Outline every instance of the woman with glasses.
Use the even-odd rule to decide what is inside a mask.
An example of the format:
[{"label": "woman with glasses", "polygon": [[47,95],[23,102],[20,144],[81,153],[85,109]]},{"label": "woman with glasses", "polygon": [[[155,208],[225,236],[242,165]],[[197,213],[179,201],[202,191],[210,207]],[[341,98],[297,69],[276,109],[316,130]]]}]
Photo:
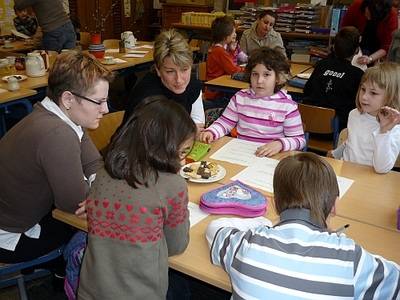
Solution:
[{"label": "woman with glasses", "polygon": [[[52,218],[52,210],[56,207],[66,212],[74,213],[85,219],[86,215],[83,202],[89,194],[90,185],[102,163],[102,159],[87,133],[86,128],[96,129],[103,115],[108,112],[107,101],[109,86],[114,77],[114,73],[108,70],[92,56],[81,52],[69,51],[58,56],[49,73],[46,97],[34,105],[34,111],[14,126],[0,141],[0,262],[13,263],[34,259],[50,252],[67,242],[74,232],[63,223]],[[56,276],[62,277],[66,273],[62,258],[57,266]]]}]

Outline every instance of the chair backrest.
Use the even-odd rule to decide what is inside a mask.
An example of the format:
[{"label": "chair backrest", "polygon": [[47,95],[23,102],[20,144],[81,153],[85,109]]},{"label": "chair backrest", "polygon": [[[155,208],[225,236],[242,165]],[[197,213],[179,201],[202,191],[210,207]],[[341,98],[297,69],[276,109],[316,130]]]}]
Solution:
[{"label": "chair backrest", "polygon": [[87,50],[89,45],[91,44],[91,34],[88,32],[80,32],[80,45],[81,45],[83,50]]},{"label": "chair backrest", "polygon": [[121,40],[115,39],[107,39],[103,41],[103,44],[106,49],[119,49],[119,41]]},{"label": "chair backrest", "polygon": [[206,62],[199,62],[198,66],[199,70],[199,74],[198,79],[202,81],[203,82],[207,81],[206,80]]},{"label": "chair backrest", "polygon": [[307,132],[312,133],[321,134],[333,134],[333,144],[329,141],[318,141],[318,146],[314,147],[313,145],[315,145],[314,140],[317,140],[312,136],[310,136],[309,141],[309,148],[325,151],[332,149],[337,147],[337,143],[339,134],[339,118],[337,117],[334,109],[326,108],[304,104],[302,103],[298,103],[298,108],[301,115],[302,121],[306,126]]},{"label": "chair backrest", "polygon": [[94,130],[88,129],[88,133],[97,149],[100,150],[104,149],[110,143],[110,139],[117,129],[121,123],[124,115],[125,111],[118,111],[116,112],[110,113],[103,116],[101,120],[98,128]]},{"label": "chair backrest", "polygon": [[55,51],[50,50],[46,50],[47,54],[48,52],[50,66],[52,66],[52,65],[56,59],[58,55],[59,54]]},{"label": "chair backrest", "polygon": [[298,103],[298,108],[300,112],[303,123],[305,123],[308,132],[313,133],[326,134],[333,133],[332,120],[335,116],[335,109],[326,108],[299,103]]},{"label": "chair backrest", "polygon": [[303,152],[307,152],[309,139],[309,132],[307,132],[307,129],[305,123],[302,123],[303,129],[303,131],[305,135],[306,144],[305,146],[302,150]]},{"label": "chair backrest", "polygon": [[19,272],[23,269],[34,267],[55,259],[63,254],[65,248],[65,244],[59,248],[49,253],[35,259],[28,261],[19,263],[7,264],[0,263],[0,288],[6,287],[10,285],[17,284],[19,292],[20,299],[28,299],[28,295],[25,284],[25,280],[35,279],[52,273],[46,269],[38,268],[31,274],[25,275]]},{"label": "chair backrest", "polygon": [[337,146],[339,146],[346,140],[348,135],[348,131],[347,128],[344,128],[340,133],[339,135],[338,142]]}]

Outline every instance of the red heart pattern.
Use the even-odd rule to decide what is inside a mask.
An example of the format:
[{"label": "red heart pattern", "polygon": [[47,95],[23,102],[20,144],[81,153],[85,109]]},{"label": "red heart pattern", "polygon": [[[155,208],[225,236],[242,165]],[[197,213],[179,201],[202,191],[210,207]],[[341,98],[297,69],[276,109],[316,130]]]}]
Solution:
[{"label": "red heart pattern", "polygon": [[[98,174],[99,184],[94,184],[90,197],[87,201],[89,229],[90,234],[103,238],[114,239],[121,242],[138,243],[153,243],[158,241],[163,238],[163,227],[168,226],[174,228],[185,222],[188,217],[187,201],[188,202],[186,185],[181,186],[182,180],[176,180],[175,175],[169,174],[168,179],[160,181],[158,186],[148,189],[143,185],[138,185],[138,188],[133,188],[125,182],[121,183],[118,181],[110,180],[108,176],[101,176],[101,172],[106,172],[102,169]],[[161,205],[157,204],[159,201],[163,201]],[[110,187],[111,182],[115,183]]]}]

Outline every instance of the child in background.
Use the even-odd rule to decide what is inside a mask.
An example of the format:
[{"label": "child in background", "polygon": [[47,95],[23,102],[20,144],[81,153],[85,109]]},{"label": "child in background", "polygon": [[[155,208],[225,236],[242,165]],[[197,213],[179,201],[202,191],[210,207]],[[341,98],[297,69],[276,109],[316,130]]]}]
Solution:
[{"label": "child in background", "polygon": [[336,35],[333,47],[335,55],[335,59],[329,59],[323,60],[317,63],[311,75],[304,88],[305,97],[302,103],[317,106],[335,109],[336,114],[339,118],[339,130],[346,129],[349,112],[356,107],[355,102],[357,92],[360,84],[361,78],[364,73],[360,68],[356,67],[351,64],[354,55],[358,53],[360,36],[359,31],[354,26],[348,26],[340,29]]},{"label": "child in background", "polygon": [[21,10],[17,10],[14,4],[14,10],[17,17],[14,18],[13,21],[14,26],[17,31],[30,37],[33,37],[35,34],[38,26],[37,23],[36,18],[29,15],[28,14],[26,9]]},{"label": "child in background", "polygon": [[[105,164],[98,172],[87,201],[88,221],[89,226],[87,247],[84,254],[78,290],[78,299],[189,299],[190,293],[187,282],[173,273],[168,276],[168,256],[179,254],[185,250],[189,242],[189,220],[187,183],[178,173],[196,136],[197,128],[189,115],[181,105],[162,96],[151,96],[141,102],[113,139],[105,156]],[[173,290],[179,291],[179,295],[173,295]]]},{"label": "child in background", "polygon": [[237,40],[237,35],[235,32],[235,34],[232,38],[231,42],[225,45],[225,48],[230,54],[233,58],[233,60],[236,65],[240,65],[244,63],[247,63],[248,59],[248,55],[242,51],[242,50]]},{"label": "child in background", "polygon": [[348,122],[348,137],[346,141],[336,149],[327,153],[327,156],[374,167],[376,173],[387,173],[392,169],[399,155],[400,149],[400,126],[396,126],[400,121],[400,89],[399,85],[400,79],[400,66],[391,62],[385,62],[367,69],[362,78],[357,95],[356,106],[358,107],[350,112]]},{"label": "child in background", "polygon": [[[236,36],[235,25],[233,18],[226,16],[215,18],[212,23],[211,28],[212,44],[208,50],[206,61],[206,82],[226,74],[231,75],[239,72],[243,72],[244,68],[238,66],[233,62],[233,57],[225,48],[226,45],[231,42],[233,37]],[[210,106],[225,107],[222,99],[225,93],[217,91],[211,91],[206,85],[204,95],[207,100],[213,100],[204,102],[205,106]]]},{"label": "child in background", "polygon": [[285,57],[280,51],[266,47],[261,47],[251,52],[244,74],[245,80],[250,83],[251,87],[237,92],[231,99],[223,114],[209,127],[200,135],[200,140],[207,142],[212,142],[229,133],[237,125],[237,138],[264,143],[254,154],[259,157],[272,156],[282,151],[299,150],[305,146],[305,138],[300,115],[296,104],[283,88],[290,78],[290,67]]},{"label": "child in background", "polygon": [[283,299],[287,300],[304,299],[398,299],[400,286],[400,266],[379,256],[372,255],[342,233],[338,234],[328,229],[330,218],[336,216],[339,199],[339,188],[334,170],[323,158],[313,153],[302,153],[289,156],[280,161],[275,170],[273,180],[274,197],[272,203],[276,213],[281,217],[279,223],[272,227],[270,221],[262,217],[241,219],[237,218],[223,218],[212,221],[206,230],[206,238],[211,251],[211,260],[213,264],[220,266],[229,274],[232,284],[232,299]]}]

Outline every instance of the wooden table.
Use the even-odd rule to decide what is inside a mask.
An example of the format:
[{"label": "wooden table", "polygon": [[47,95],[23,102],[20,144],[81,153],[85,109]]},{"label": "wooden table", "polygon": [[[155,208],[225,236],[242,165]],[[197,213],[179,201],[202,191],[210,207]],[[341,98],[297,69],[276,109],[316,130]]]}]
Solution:
[{"label": "wooden table", "polygon": [[[123,63],[119,63],[112,65],[104,65],[109,69],[117,72],[119,76],[124,76],[126,72],[132,73],[147,69],[153,64],[153,49],[147,48],[140,48],[137,50],[144,51],[148,51],[143,58],[128,58],[123,56],[129,54],[127,48],[125,53],[105,53],[105,56],[111,56],[127,61]],[[20,82],[21,88],[36,89],[47,87],[48,77],[48,71],[44,76],[38,77],[29,77],[25,80]],[[26,75],[26,70],[16,70],[14,66],[11,70],[10,75]],[[154,43],[143,41],[139,41],[137,45],[140,47],[142,45],[151,45]],[[105,61],[104,57],[97,59],[102,63]],[[191,47],[193,51],[197,51],[199,47]],[[88,52],[88,49],[83,51]]]},{"label": "wooden table", "polygon": [[[229,100],[237,91],[246,88],[250,87],[248,83],[234,79],[232,79],[230,75],[223,75],[223,76],[213,79],[204,83],[210,90],[217,91],[221,91],[230,94]],[[310,65],[297,64],[293,63],[291,66],[291,72],[293,77],[302,72],[310,68]],[[289,93],[303,94],[303,89],[294,86],[286,85],[285,88]],[[313,72],[311,68],[309,72]]]},{"label": "wooden table", "polygon": [[[14,92],[9,91],[2,93],[0,93],[0,104],[5,104],[3,103],[11,104],[12,102],[13,101],[18,100],[32,96],[36,94],[37,92],[34,90],[22,88],[21,88],[17,91],[12,91]],[[7,90],[7,83],[5,83],[5,85],[1,87]]]},{"label": "wooden table", "polygon": [[[376,180],[388,182],[393,187],[400,182],[400,173],[390,172],[384,175],[376,174],[373,168],[326,158],[333,167],[338,175],[356,180],[341,200],[339,204],[339,216],[332,218],[330,228],[338,228],[346,224],[351,224],[344,232],[348,237],[353,239],[368,251],[374,254],[378,254],[388,259],[400,264],[400,231],[395,230],[392,223],[396,220],[390,216],[395,213],[398,203],[395,190],[387,194],[387,186],[375,185]],[[188,247],[184,253],[169,258],[170,267],[203,281],[225,290],[231,291],[231,285],[228,275],[219,267],[212,265],[210,261],[209,252],[205,237],[205,231],[210,221],[228,215],[210,215],[190,228],[190,241]],[[228,171],[225,178],[216,183],[202,184],[188,182],[190,201],[194,203],[199,204],[201,194],[208,190],[215,188],[230,181],[230,178],[245,167],[222,161],[216,161]],[[74,215],[65,213],[57,209],[53,211],[53,217],[85,231],[88,227],[86,220],[79,219]],[[204,159],[206,160],[221,147],[231,139],[225,136],[212,144],[212,150]],[[265,216],[276,223],[278,218],[270,204]],[[369,201],[364,195],[380,196],[379,206],[375,201]],[[274,158],[279,159],[287,155],[294,155],[295,151],[277,154]],[[272,197],[271,193],[262,191],[268,197]],[[385,200],[387,203],[381,206]],[[381,225],[386,224],[387,228]]]},{"label": "wooden table", "polygon": [[25,41],[20,40],[16,40],[12,42],[11,41],[12,48],[6,48],[2,46],[0,46],[0,52],[13,52],[13,53],[17,52],[26,53],[31,51],[36,48],[34,44],[29,45],[25,45]]}]

